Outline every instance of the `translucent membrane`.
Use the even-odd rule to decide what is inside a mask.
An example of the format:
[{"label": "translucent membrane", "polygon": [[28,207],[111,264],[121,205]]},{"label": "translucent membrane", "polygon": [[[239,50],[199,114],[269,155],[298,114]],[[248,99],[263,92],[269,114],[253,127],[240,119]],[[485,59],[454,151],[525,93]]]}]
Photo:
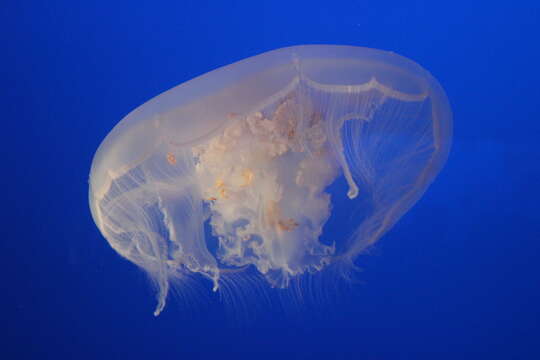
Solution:
[{"label": "translucent membrane", "polygon": [[[359,253],[377,240],[417,201],[440,170],[447,156],[451,140],[451,111],[443,90],[430,74],[412,61],[390,52],[357,47],[325,45],[278,49],[220,68],[182,84],[154,98],[133,111],[116,126],[101,144],[94,158],[90,176],[90,206],[95,222],[112,247],[121,255],[144,269],[159,286],[156,316],[163,309],[171,281],[190,273],[198,273],[210,279],[217,291],[224,270],[254,268],[275,287],[287,287],[292,277],[320,271],[333,262],[351,263]],[[331,244],[319,242],[325,223],[331,215],[332,198],[327,188],[342,175],[348,184],[347,195],[359,216],[355,229],[348,238],[335,238]],[[217,249],[209,249],[205,236],[204,223],[209,224],[218,242]]]}]

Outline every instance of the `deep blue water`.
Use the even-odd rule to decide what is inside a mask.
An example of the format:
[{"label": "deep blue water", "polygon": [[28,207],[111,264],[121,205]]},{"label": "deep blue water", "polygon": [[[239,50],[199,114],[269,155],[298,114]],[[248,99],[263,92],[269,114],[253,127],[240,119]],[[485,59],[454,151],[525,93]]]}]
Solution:
[{"label": "deep blue water", "polygon": [[[4,1],[0,6],[0,69],[2,117],[3,197],[0,261],[3,277],[0,298],[0,359],[267,359],[540,359],[540,165],[540,46],[540,4],[536,1],[314,1],[236,1],[120,2],[96,1]],[[326,316],[304,311],[293,320],[268,310],[247,325],[228,322],[217,300],[198,305],[200,313],[187,316],[181,302],[171,300],[161,317],[153,318],[154,296],[144,274],[119,256],[107,245],[91,219],[87,201],[88,177],[92,157],[102,139],[125,114],[148,99],[195,76],[240,59],[283,46],[315,43],[347,44],[391,50],[417,61],[438,79],[448,94],[454,113],[454,143],[447,165],[425,195],[361,262],[361,283]]]}]

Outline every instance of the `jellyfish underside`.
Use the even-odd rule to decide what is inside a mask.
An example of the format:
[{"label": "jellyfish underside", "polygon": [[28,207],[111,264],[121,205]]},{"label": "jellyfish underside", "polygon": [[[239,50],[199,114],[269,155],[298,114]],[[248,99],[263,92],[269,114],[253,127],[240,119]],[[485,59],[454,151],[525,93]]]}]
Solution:
[{"label": "jellyfish underside", "polygon": [[[106,182],[91,191],[92,212],[102,233],[117,252],[144,269],[159,286],[156,316],[164,307],[171,280],[195,273],[211,280],[216,291],[225,271],[255,268],[273,287],[286,288],[290,280],[304,274],[322,271],[334,262],[350,262],[363,250],[379,239],[419,197],[441,167],[449,144],[443,140],[451,131],[441,126],[440,100],[435,97],[429,82],[412,92],[397,90],[388,79],[378,79],[375,73],[362,83],[335,83],[316,81],[302,70],[302,56],[292,51],[293,74],[287,83],[261,99],[247,110],[223,112],[218,120],[209,122],[200,136],[183,133],[181,142],[164,120],[168,117],[159,112],[147,120],[156,134],[150,146],[134,160],[107,170]],[[323,244],[320,239],[325,224],[332,212],[332,197],[327,188],[342,175],[348,185],[347,196],[363,218],[346,238],[337,238]],[[205,224],[211,228],[212,235],[217,239],[217,249],[210,249],[205,238]],[[206,98],[205,105],[211,108],[213,103]]]}]

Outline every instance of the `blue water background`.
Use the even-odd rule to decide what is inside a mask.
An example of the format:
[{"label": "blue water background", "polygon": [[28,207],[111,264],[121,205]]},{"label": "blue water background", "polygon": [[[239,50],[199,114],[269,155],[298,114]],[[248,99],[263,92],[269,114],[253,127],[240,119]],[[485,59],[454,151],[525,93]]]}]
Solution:
[{"label": "blue water background", "polygon": [[[0,7],[0,67],[2,126],[0,149],[3,160],[0,259],[2,274],[0,297],[0,359],[355,359],[540,359],[540,165],[540,4],[536,1],[313,1],[180,1],[167,3],[148,1],[3,1]],[[158,319],[152,316],[155,299],[144,274],[114,252],[99,233],[92,220],[87,204],[88,177],[92,156],[105,135],[130,110],[163,91],[210,70],[259,53],[284,46],[316,43],[347,44],[392,50],[422,64],[442,83],[454,111],[454,144],[446,167],[417,205],[362,260],[361,283],[323,320],[308,311],[293,321],[270,309],[249,325],[230,324],[218,303],[210,301],[200,314],[187,317],[181,303],[173,300]]]}]

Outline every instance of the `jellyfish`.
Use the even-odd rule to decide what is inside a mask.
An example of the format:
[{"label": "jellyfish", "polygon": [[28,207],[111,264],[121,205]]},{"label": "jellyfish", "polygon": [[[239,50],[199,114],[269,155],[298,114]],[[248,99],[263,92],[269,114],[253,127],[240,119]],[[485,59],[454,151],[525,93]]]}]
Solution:
[{"label": "jellyfish", "polygon": [[[287,289],[292,279],[324,271],[336,264],[352,267],[359,254],[379,240],[422,195],[442,168],[450,148],[452,132],[452,114],[446,95],[436,79],[413,61],[391,52],[360,47],[331,45],[302,45],[273,50],[217,69],[172,88],[138,107],[121,120],[104,139],[93,158],[89,182],[89,200],[92,216],[101,233],[116,252],[144,270],[157,286],[156,316],[163,310],[171,285],[184,277],[196,275],[208,279],[213,289],[217,291],[228,272],[256,271],[272,288]],[[354,210],[354,227],[347,236],[321,242],[326,222],[332,216],[349,216],[347,209]],[[339,179],[348,185],[343,189],[350,204],[342,213],[333,213],[331,185]],[[215,239],[216,245],[210,247],[208,237]]]}]

